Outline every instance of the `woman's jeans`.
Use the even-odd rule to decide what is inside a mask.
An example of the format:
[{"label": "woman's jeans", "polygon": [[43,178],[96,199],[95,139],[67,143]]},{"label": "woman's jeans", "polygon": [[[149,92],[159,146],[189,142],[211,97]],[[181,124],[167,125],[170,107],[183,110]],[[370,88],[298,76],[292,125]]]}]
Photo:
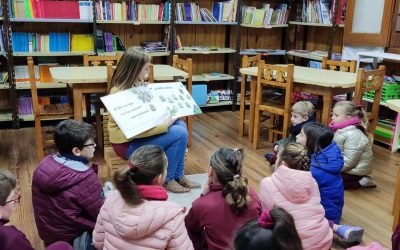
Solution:
[{"label": "woman's jeans", "polygon": [[168,160],[168,166],[167,171],[166,182],[173,180],[173,179],[178,180],[183,177],[184,173],[184,159],[187,146],[188,138],[188,133],[187,128],[185,122],[180,120],[176,120],[176,122],[168,128],[168,132],[163,134],[155,135],[150,137],[135,139],[131,142],[128,149],[126,153],[126,159],[137,149],[142,146],[147,145],[155,145],[160,146],[164,150]]}]

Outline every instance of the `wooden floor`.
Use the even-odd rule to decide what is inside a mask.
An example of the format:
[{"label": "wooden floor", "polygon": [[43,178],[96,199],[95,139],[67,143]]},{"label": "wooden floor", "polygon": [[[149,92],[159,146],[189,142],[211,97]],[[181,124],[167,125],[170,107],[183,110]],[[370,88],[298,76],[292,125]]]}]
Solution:
[{"label": "wooden floor", "polygon": [[[362,226],[365,230],[365,234],[363,244],[367,244],[374,240],[390,248],[391,229],[393,218],[391,214],[395,183],[395,176],[397,176],[399,157],[398,153],[392,154],[386,149],[374,146],[374,169],[373,177],[379,188],[366,190],[345,191],[345,205],[341,223]],[[216,112],[199,115],[194,119],[193,144],[189,152],[185,168],[186,174],[206,173],[208,166],[208,157],[215,148],[224,146],[231,147],[242,147],[246,149],[244,176],[248,176],[250,185],[258,190],[258,184],[263,177],[271,175],[271,171],[263,157],[264,152],[270,150],[270,145],[266,144],[259,150],[252,150],[246,136],[242,138],[237,137],[239,114],[236,112]],[[32,127],[15,131],[9,130],[0,130],[0,157],[1,167],[11,169],[18,177],[18,189],[22,196],[21,203],[17,206],[11,221],[16,226],[23,231],[36,249],[43,249],[42,243],[37,234],[31,204],[31,176],[37,164],[35,157],[35,147]],[[101,152],[97,152],[96,160],[104,167]],[[102,170],[101,175],[102,179],[106,178]]]}]

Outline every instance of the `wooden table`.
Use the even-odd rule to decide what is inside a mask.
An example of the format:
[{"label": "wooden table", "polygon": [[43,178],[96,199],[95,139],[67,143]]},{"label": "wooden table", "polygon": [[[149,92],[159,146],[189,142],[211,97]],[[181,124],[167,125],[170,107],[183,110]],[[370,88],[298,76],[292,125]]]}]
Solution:
[{"label": "wooden table", "polygon": [[[107,93],[107,66],[90,66],[88,67],[56,67],[50,68],[50,72],[54,81],[56,82],[68,84],[72,90],[73,99],[74,119],[78,120],[82,120],[82,103],[83,95],[88,94],[103,93]],[[188,74],[185,72],[168,65],[156,65],[154,67],[154,79],[157,81],[172,81],[178,78],[187,78]]]},{"label": "wooden table", "polygon": [[[321,123],[327,125],[329,121],[332,103],[334,95],[350,93],[354,91],[356,80],[356,73],[343,72],[297,66],[294,67],[293,91],[301,91],[323,97],[323,106]],[[257,81],[258,67],[251,67],[249,68],[241,68],[240,73],[252,76],[251,77],[250,90],[251,90],[250,99],[250,108],[249,131],[253,131],[254,125],[255,100]],[[252,132],[249,132],[249,138],[251,142],[253,138]]]}]

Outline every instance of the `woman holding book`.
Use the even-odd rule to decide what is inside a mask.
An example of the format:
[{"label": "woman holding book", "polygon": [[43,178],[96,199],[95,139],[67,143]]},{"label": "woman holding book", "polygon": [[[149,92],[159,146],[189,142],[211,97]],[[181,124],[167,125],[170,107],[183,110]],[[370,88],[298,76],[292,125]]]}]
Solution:
[{"label": "woman holding book", "polygon": [[[188,139],[188,133],[186,125],[184,122],[175,118],[169,117],[161,124],[140,134],[128,139],[122,132],[111,116],[108,125],[109,139],[113,146],[114,150],[121,158],[128,159],[131,154],[138,148],[145,145],[156,145],[161,147],[167,155],[168,161],[167,175],[165,181],[164,186],[168,191],[176,193],[189,192],[191,188],[200,188],[200,184],[188,180],[184,175],[184,160]],[[112,94],[144,84],[144,78],[149,72],[150,60],[150,56],[141,51],[132,47],[127,49],[122,56],[114,72],[111,82],[111,87],[110,94]]]}]

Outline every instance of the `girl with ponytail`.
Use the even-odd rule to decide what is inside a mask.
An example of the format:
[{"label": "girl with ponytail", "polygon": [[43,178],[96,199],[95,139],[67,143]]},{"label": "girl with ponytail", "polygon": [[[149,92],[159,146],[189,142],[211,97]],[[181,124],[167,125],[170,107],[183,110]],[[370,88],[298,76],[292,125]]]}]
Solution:
[{"label": "girl with ponytail", "polygon": [[258,197],[255,191],[248,186],[246,177],[242,177],[244,153],[242,149],[220,148],[214,152],[210,158],[210,164],[208,174],[208,182],[203,191],[202,196],[193,202],[192,207],[185,219],[186,226],[190,237],[193,242],[195,249],[231,249],[234,236],[239,227],[249,220],[258,218],[261,213],[261,205]]},{"label": "girl with ponytail", "polygon": [[360,106],[348,101],[340,101],[334,107],[332,113],[332,120],[329,126],[334,132],[334,140],[340,148],[344,159],[344,166],[342,170],[342,176],[344,189],[354,189],[372,187],[376,187],[376,186],[369,175],[372,173],[372,162],[373,156],[371,142],[368,137],[368,119],[365,110]]},{"label": "girl with ponytail", "polygon": [[93,243],[97,249],[180,249],[185,250],[194,248],[189,238],[185,227],[184,220],[185,209],[173,202],[167,201],[168,195],[163,185],[165,179],[168,162],[164,151],[158,146],[149,145],[141,147],[134,151],[129,160],[129,166],[117,170],[114,175],[114,181],[117,190],[111,192],[107,198],[99,214],[93,234]]},{"label": "girl with ponytail", "polygon": [[301,242],[294,223],[293,217],[282,208],[277,207],[270,210],[265,210],[258,220],[253,220],[248,222],[242,226],[236,235],[234,242],[235,250],[303,250]]}]

